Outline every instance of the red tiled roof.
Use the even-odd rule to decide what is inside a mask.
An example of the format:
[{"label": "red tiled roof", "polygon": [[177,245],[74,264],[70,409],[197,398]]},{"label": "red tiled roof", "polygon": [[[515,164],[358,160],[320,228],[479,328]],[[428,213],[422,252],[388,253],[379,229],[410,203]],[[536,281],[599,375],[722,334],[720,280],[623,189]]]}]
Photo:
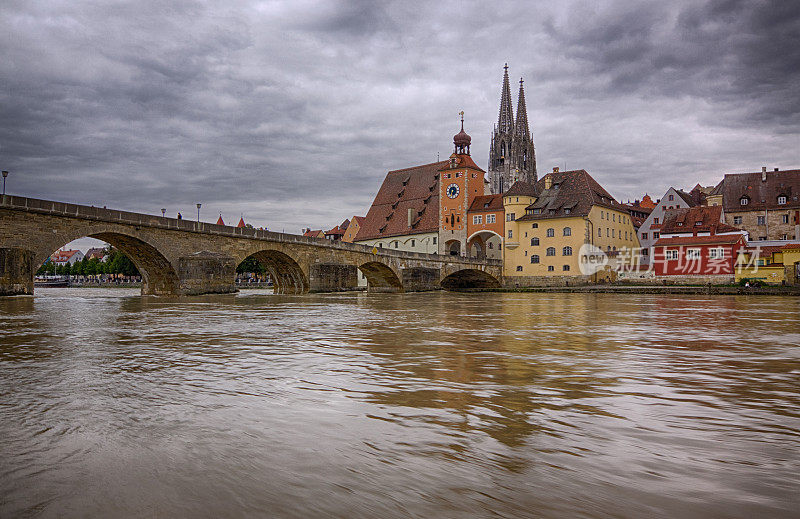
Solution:
[{"label": "red tiled roof", "polygon": [[314,230],[308,229],[304,232],[303,236],[307,237],[318,238],[324,237],[324,231],[320,230]]},{"label": "red tiled roof", "polygon": [[[726,174],[723,179],[714,189],[711,194],[721,194],[723,198],[723,206],[726,212],[753,211],[767,209],[783,209],[800,207],[800,169],[793,170],[769,171],[765,173],[766,180],[762,181],[762,173]],[[787,200],[785,204],[778,204],[777,200],[780,195],[786,196]],[[749,199],[747,205],[742,206],[740,200],[745,196]]]},{"label": "red tiled roof", "polygon": [[365,217],[361,216],[354,216],[353,219],[357,224],[359,227],[364,224],[362,223],[365,221]]},{"label": "red tiled roof", "polygon": [[[676,234],[706,232],[710,232],[716,234],[740,231],[742,230],[721,222],[722,216],[722,206],[695,206],[693,207],[667,210],[661,228],[661,234]],[[701,225],[697,225],[699,221]]]},{"label": "red tiled roof", "polygon": [[244,223],[243,217],[240,217],[240,220],[238,224],[237,223],[237,228],[242,228],[246,226],[245,221]]},{"label": "red tiled roof", "polygon": [[221,213],[216,223],[216,225],[220,225],[224,226],[225,224],[222,218]]},{"label": "red tiled roof", "polygon": [[[367,214],[361,224],[356,240],[359,241],[393,236],[431,232],[439,232],[439,170],[448,167],[450,160],[444,161],[388,172]],[[412,226],[408,226],[408,209],[412,210],[413,219]]]},{"label": "red tiled roof", "polygon": [[475,197],[467,212],[502,211],[503,209],[503,194],[495,194],[491,195],[482,195]]},{"label": "red tiled roof", "polygon": [[800,243],[790,243],[792,244],[788,244],[781,246],[782,250],[791,250],[800,248]]},{"label": "red tiled roof", "polygon": [[681,236],[665,238],[661,238],[653,245],[655,246],[699,245],[703,245],[707,244],[711,245],[716,244],[734,244],[745,238],[740,234],[728,234],[724,235],[698,236]]},{"label": "red tiled roof", "polygon": [[[472,159],[470,155],[464,154],[453,154],[449,159],[457,158],[457,163],[456,168],[469,168],[485,173]],[[440,171],[453,168],[450,165],[450,159],[444,163],[445,165],[439,168],[439,172]]]}]

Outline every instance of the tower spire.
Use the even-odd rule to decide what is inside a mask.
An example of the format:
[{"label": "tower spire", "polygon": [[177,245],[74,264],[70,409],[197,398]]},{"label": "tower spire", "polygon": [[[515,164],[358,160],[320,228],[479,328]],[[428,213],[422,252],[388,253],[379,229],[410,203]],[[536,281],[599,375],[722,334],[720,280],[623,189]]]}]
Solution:
[{"label": "tower spire", "polygon": [[514,126],[513,112],[508,73],[508,66],[506,62],[504,66],[504,74],[501,100],[498,123],[498,130],[502,133],[512,133]]},{"label": "tower spire", "polygon": [[515,124],[515,134],[524,137],[528,137],[530,133],[528,122],[523,83],[523,79],[520,77],[520,84],[517,109],[517,116]]}]

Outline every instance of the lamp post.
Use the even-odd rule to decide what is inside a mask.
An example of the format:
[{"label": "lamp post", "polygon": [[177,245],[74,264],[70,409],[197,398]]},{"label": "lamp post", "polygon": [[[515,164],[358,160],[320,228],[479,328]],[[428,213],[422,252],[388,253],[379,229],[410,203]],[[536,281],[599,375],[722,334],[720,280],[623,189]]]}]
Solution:
[{"label": "lamp post", "polygon": [[3,184],[2,193],[3,199],[3,203],[5,203],[5,189],[6,179],[9,174],[9,172],[4,170],[2,172]]},{"label": "lamp post", "polygon": [[197,209],[197,221],[199,224],[200,220],[200,209],[202,204],[201,203],[197,203],[196,205]]},{"label": "lamp post", "polygon": [[166,208],[162,208],[161,210],[162,214],[162,218],[165,217]]}]

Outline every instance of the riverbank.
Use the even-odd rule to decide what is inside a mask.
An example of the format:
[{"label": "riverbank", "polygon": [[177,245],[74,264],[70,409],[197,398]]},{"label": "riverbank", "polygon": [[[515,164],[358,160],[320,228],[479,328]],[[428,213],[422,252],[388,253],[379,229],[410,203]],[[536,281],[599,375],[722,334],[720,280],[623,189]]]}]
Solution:
[{"label": "riverbank", "polygon": [[675,294],[756,295],[777,295],[800,296],[800,286],[782,286],[744,287],[736,285],[586,285],[584,286],[526,287],[510,288],[489,288],[461,289],[462,292],[501,292],[520,293],[524,292],[555,293],[609,293],[632,294]]}]

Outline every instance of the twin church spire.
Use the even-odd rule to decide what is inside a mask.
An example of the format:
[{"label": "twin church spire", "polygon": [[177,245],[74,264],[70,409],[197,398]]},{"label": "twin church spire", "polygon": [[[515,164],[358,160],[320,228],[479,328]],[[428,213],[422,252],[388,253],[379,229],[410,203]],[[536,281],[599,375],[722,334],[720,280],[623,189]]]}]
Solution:
[{"label": "twin church spire", "polygon": [[507,63],[504,67],[504,74],[498,123],[494,130],[490,147],[489,166],[489,174],[492,193],[502,193],[509,189],[513,183],[519,180],[534,183],[537,179],[535,151],[527,117],[523,82],[521,78],[517,104],[517,117],[514,119]]}]

